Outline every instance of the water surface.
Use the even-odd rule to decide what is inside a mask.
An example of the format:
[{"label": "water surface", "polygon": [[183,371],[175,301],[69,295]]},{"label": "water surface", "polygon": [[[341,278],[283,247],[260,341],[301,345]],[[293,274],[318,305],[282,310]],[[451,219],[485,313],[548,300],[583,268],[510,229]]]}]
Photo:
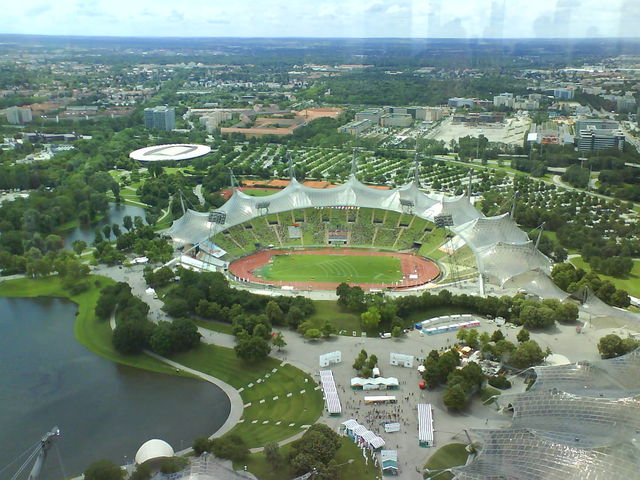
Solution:
[{"label": "water surface", "polygon": [[[90,352],[75,340],[73,328],[77,307],[71,302],[53,298],[15,299],[0,297],[0,478],[11,478],[24,459],[6,470],[2,469],[57,424],[62,433],[50,451],[41,480],[60,480],[64,474],[69,476],[81,473],[88,464],[98,459],[107,458],[121,464],[131,460],[142,443],[151,438],[163,438],[177,450],[190,446],[193,438],[214,433],[227,419],[230,408],[229,400],[222,390],[206,382],[149,372],[119,365]],[[21,479],[27,477],[31,465]]]}]

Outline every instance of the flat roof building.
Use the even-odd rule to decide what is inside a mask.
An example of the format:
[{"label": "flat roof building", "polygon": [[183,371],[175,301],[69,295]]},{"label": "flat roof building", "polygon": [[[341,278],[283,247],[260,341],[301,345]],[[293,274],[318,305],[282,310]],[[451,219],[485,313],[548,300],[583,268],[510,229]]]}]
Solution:
[{"label": "flat roof building", "polygon": [[158,106],[144,109],[144,120],[145,128],[150,129],[169,131],[175,129],[175,108],[167,106]]},{"label": "flat roof building", "polygon": [[411,126],[413,122],[413,118],[411,114],[403,114],[392,113],[383,115],[380,119],[380,125],[384,127],[407,127]]},{"label": "flat roof building", "polygon": [[344,133],[356,136],[358,136],[368,130],[374,125],[373,122],[368,119],[361,120],[357,120],[346,124],[338,128],[339,133]]},{"label": "flat roof building", "polygon": [[31,122],[32,120],[32,113],[31,108],[27,107],[20,107],[14,106],[6,109],[6,116],[8,123],[14,125],[18,125]]}]

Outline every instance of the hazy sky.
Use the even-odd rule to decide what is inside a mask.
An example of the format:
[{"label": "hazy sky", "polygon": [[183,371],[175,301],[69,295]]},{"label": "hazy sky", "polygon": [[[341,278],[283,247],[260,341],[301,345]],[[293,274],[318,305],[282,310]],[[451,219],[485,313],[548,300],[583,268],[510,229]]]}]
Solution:
[{"label": "hazy sky", "polygon": [[316,37],[511,37],[638,37],[640,25],[640,0],[329,0],[7,0],[0,0],[0,33],[81,35],[167,36]]}]

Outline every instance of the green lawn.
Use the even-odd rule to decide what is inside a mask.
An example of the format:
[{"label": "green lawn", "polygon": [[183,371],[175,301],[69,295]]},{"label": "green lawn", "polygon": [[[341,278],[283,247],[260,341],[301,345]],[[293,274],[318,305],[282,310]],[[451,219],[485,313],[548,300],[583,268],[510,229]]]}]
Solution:
[{"label": "green lawn", "polygon": [[391,283],[402,279],[400,261],[397,257],[376,256],[315,254],[307,254],[303,255],[277,255],[272,257],[272,261],[256,273],[267,280],[297,282],[295,281],[366,283]]},{"label": "green lawn", "polygon": [[[429,459],[425,465],[425,469],[436,470],[457,466],[464,465],[467,459],[468,455],[465,449],[465,445],[460,443],[452,443],[443,446],[436,451]],[[437,476],[438,479],[452,479],[453,475],[446,473]],[[424,478],[430,478],[427,474]]]},{"label": "green lawn", "polygon": [[74,331],[77,340],[89,350],[108,359],[121,364],[167,374],[176,374],[173,368],[144,354],[128,356],[118,353],[113,347],[111,341],[111,329],[108,322],[97,319],[95,315],[95,306],[101,289],[114,282],[110,278],[99,276],[90,276],[89,281],[91,285],[90,289],[78,295],[71,295],[62,288],[61,281],[57,275],[41,279],[20,279],[0,282],[0,296],[13,297],[51,297],[68,298],[79,306],[75,324]]},{"label": "green lawn", "polygon": [[[629,276],[622,278],[614,277],[598,273],[598,274],[602,279],[611,281],[616,287],[627,291],[631,295],[635,297],[640,297],[640,260],[634,260],[632,270]],[[569,260],[574,266],[581,268],[588,272],[591,271],[591,266],[580,257],[576,257]]]},{"label": "green lawn", "polygon": [[[379,470],[370,462],[366,466],[360,449],[348,437],[342,437],[342,445],[338,451],[335,459],[338,465],[342,465],[341,470],[341,478],[345,480],[374,480],[378,478]],[[242,469],[246,464],[249,471],[261,480],[280,480],[284,478],[293,478],[297,475],[286,461],[283,466],[274,471],[270,464],[266,462],[264,453],[256,453],[250,455],[248,460],[234,465],[234,469]],[[286,459],[291,450],[290,445],[286,445],[280,448],[281,455]],[[347,463],[352,459],[352,463]]]},{"label": "green lawn", "polygon": [[323,410],[323,400],[320,390],[315,390],[316,384],[313,379],[300,370],[290,365],[280,366],[278,361],[271,358],[259,365],[247,364],[239,360],[231,349],[218,346],[202,345],[197,349],[173,356],[172,359],[182,364],[219,378],[238,389],[242,388],[241,394],[244,404],[252,404],[244,409],[242,420],[232,431],[245,439],[250,447],[263,446],[268,443],[283,440],[302,431],[301,426],[314,424]]},{"label": "green lawn", "polygon": [[247,195],[260,197],[265,196],[269,196],[279,192],[281,190],[277,189],[257,188],[252,188],[250,189],[243,189],[242,192]]},{"label": "green lawn", "polygon": [[316,328],[321,328],[327,320],[335,326],[338,331],[342,330],[346,330],[349,337],[355,330],[359,336],[361,332],[359,315],[354,313],[342,311],[336,301],[328,300],[313,301],[316,307],[316,311],[308,320],[313,323]]}]

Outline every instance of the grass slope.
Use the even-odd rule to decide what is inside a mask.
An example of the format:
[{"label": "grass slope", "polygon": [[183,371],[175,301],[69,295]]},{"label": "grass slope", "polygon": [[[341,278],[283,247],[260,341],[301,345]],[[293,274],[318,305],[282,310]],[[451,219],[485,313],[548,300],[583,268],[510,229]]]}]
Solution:
[{"label": "grass slope", "polygon": [[[452,443],[443,446],[436,451],[429,459],[425,465],[425,469],[436,470],[457,466],[464,465],[467,459],[468,454],[465,449],[465,445],[460,443]],[[436,477],[440,479],[452,479],[454,476],[448,473],[444,473]]]},{"label": "grass slope", "polygon": [[[315,389],[316,385],[313,379],[300,370],[290,365],[281,366],[273,357],[258,365],[248,364],[238,360],[232,349],[209,345],[201,345],[197,349],[173,356],[172,359],[182,364],[219,378],[238,389],[243,388],[241,396],[245,405],[251,403],[243,412],[243,422],[236,425],[232,431],[245,439],[250,447],[263,446],[267,443],[283,440],[302,431],[301,426],[314,424],[322,412],[323,400],[320,391]],[[287,397],[288,392],[293,395]],[[278,369],[274,374],[273,369]]]},{"label": "grass slope", "polygon": [[[360,449],[348,437],[343,437],[341,446],[336,455],[335,461],[341,466],[341,478],[351,480],[373,480],[378,478],[379,470],[370,462],[366,466]],[[234,469],[242,469],[246,464],[249,471],[262,480],[280,480],[284,478],[294,478],[296,474],[287,462],[275,471],[266,460],[264,453],[256,453],[250,455],[249,459],[241,464],[234,465]],[[280,448],[281,455],[286,459],[289,454],[292,450],[290,445],[286,445]],[[352,459],[352,463],[347,463]]]},{"label": "grass slope", "polygon": [[273,257],[272,262],[261,269],[258,274],[267,280],[296,282],[297,281],[369,283],[391,283],[402,279],[400,260],[394,257],[377,256],[311,254],[309,255],[277,255]]},{"label": "grass slope", "polygon": [[[620,278],[606,275],[598,273],[598,274],[602,279],[611,281],[616,287],[627,291],[631,295],[635,297],[640,297],[640,260],[634,260],[631,272],[628,276]],[[576,257],[569,260],[575,267],[581,268],[587,272],[591,271],[591,266],[580,257]]]},{"label": "grass slope", "polygon": [[114,283],[110,278],[99,276],[90,276],[89,280],[91,287],[86,291],[78,295],[72,295],[62,288],[60,277],[55,276],[39,279],[19,279],[7,281],[0,283],[0,296],[13,297],[50,297],[67,298],[78,305],[78,312],[74,328],[75,338],[89,350],[108,359],[121,364],[167,374],[175,374],[174,369],[144,354],[129,356],[122,355],[115,350],[111,343],[111,330],[108,321],[101,321],[95,315],[95,307],[101,288]]}]

